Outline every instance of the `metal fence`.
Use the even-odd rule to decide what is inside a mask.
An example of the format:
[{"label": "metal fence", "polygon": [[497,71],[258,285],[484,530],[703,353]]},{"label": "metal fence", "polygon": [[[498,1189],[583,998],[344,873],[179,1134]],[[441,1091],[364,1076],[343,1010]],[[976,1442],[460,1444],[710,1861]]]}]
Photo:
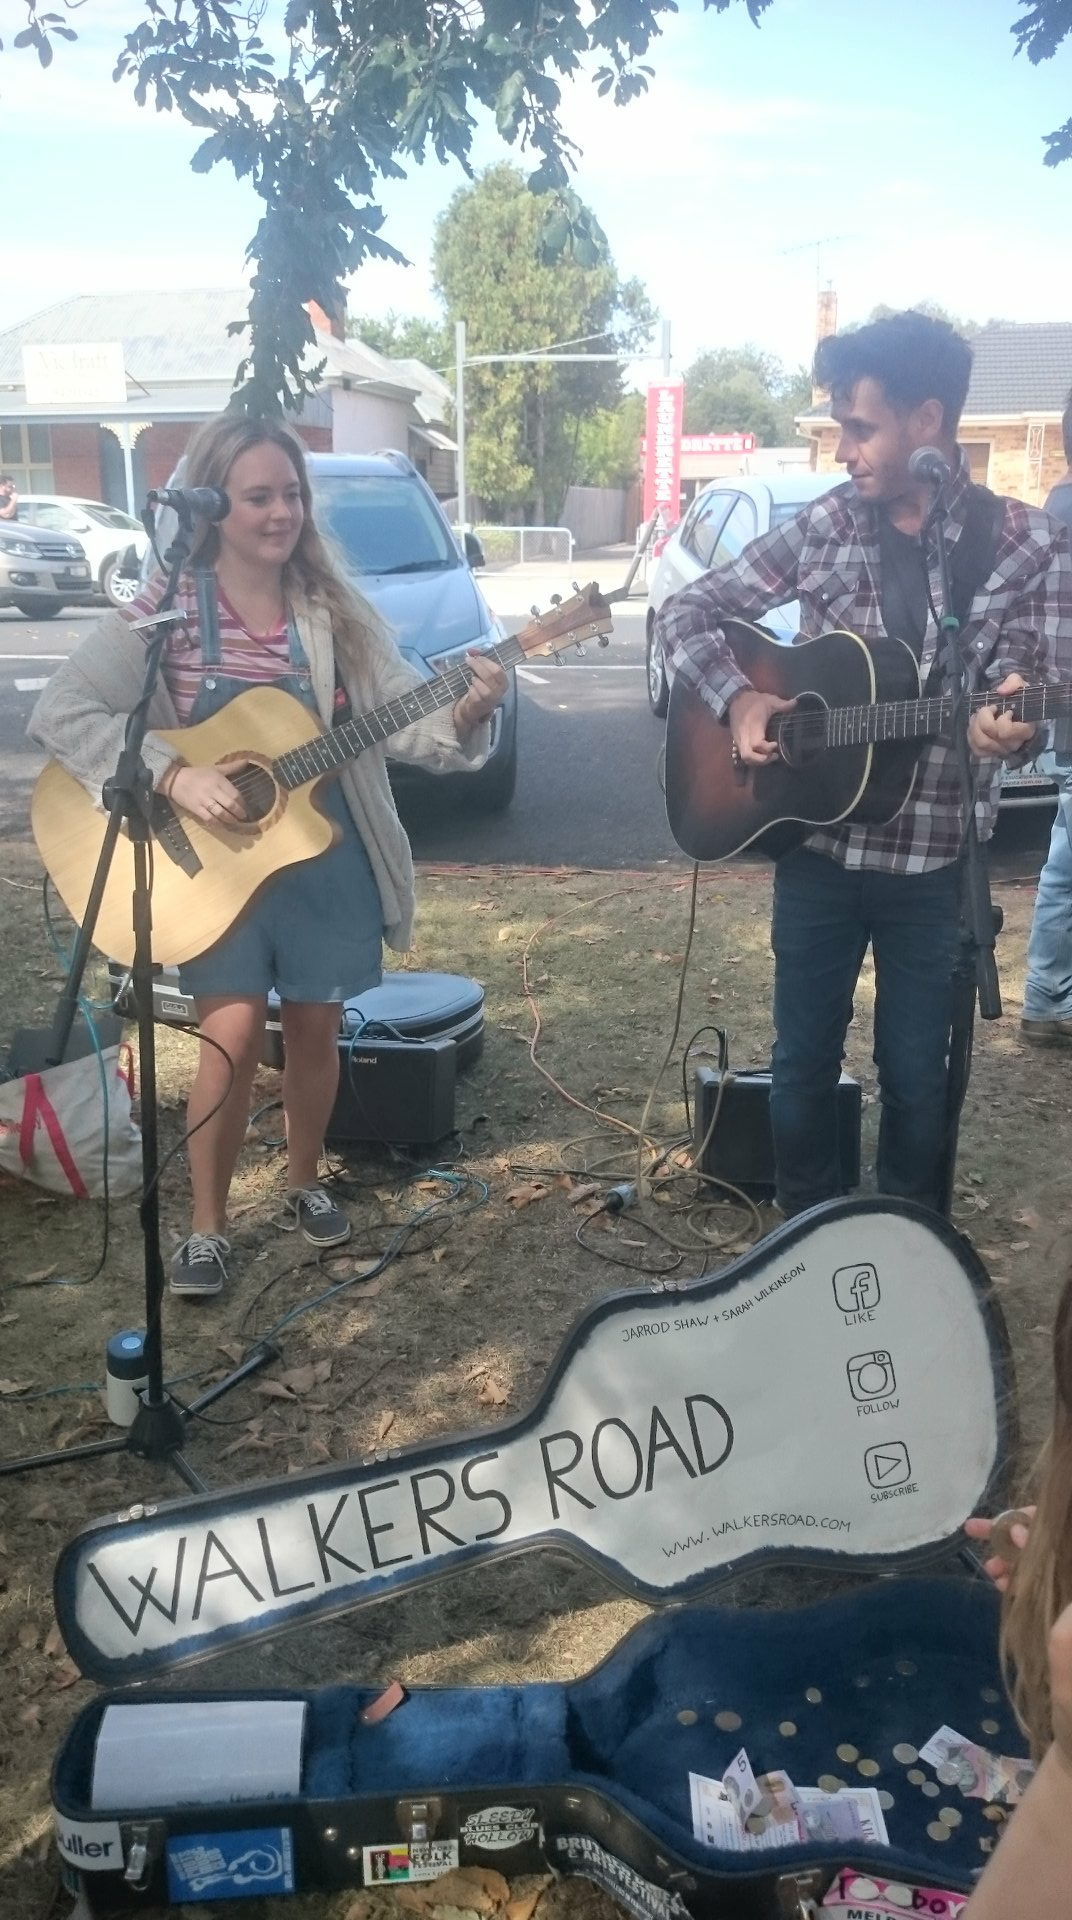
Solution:
[{"label": "metal fence", "polygon": [[548,561],[569,566],[573,557],[573,536],[567,527],[506,526],[477,523],[471,528],[482,544],[488,568],[498,568],[540,561]]}]

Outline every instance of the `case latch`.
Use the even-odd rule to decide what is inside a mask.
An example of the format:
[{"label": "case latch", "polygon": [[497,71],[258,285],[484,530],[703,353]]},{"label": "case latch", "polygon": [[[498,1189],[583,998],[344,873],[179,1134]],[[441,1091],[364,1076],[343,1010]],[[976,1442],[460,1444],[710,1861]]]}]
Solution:
[{"label": "case latch", "polygon": [[776,1890],[780,1912],[790,1920],[811,1920],[819,1913],[818,1900],[823,1891],[823,1874],[821,1870],[812,1870],[804,1872],[780,1876],[776,1884]]},{"label": "case latch", "polygon": [[401,1830],[411,1844],[429,1841],[434,1837],[442,1816],[442,1804],[438,1797],[428,1797],[420,1800],[401,1800],[396,1803],[396,1813]]},{"label": "case latch", "polygon": [[155,1860],[160,1850],[162,1835],[162,1823],[132,1824],[127,1831],[126,1863],[123,1878],[125,1884],[134,1890],[141,1891],[148,1886]]}]

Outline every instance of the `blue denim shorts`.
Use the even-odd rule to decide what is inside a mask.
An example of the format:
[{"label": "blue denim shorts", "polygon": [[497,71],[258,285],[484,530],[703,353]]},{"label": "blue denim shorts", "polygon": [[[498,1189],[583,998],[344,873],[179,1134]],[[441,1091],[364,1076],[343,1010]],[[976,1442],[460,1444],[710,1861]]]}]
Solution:
[{"label": "blue denim shorts", "polygon": [[324,808],[342,829],[341,841],[313,859],[287,868],[274,878],[235,927],[204,954],[180,966],[180,988],[196,998],[259,997],[274,989],[283,1001],[319,1003],[340,1002],[379,984],[382,973],[383,907],[368,855],[339,787],[332,782],[323,800]]}]

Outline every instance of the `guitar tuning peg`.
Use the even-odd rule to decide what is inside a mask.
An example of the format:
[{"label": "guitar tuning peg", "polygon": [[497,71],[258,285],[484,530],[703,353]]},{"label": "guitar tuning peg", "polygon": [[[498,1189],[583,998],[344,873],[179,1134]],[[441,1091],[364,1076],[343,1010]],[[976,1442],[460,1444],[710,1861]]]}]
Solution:
[{"label": "guitar tuning peg", "polygon": [[555,593],[550,596],[552,605],[556,607],[560,606],[562,603],[562,598],[561,594]]},{"label": "guitar tuning peg", "polygon": [[534,603],[530,608],[530,612],[534,618],[538,619],[540,616],[540,608]]},{"label": "guitar tuning peg", "polygon": [[572,583],[572,589],[575,594],[581,594],[582,590],[578,582],[575,579]]},{"label": "guitar tuning peg", "polygon": [[600,648],[604,649],[609,646],[609,635],[605,633],[599,635],[598,640],[598,644]]}]

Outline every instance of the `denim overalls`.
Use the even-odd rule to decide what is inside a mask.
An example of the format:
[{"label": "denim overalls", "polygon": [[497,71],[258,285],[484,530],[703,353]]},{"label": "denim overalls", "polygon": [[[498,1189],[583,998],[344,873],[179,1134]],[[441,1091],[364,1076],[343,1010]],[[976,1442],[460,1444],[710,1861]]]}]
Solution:
[{"label": "denim overalls", "polygon": [[[365,848],[337,780],[327,781],[320,794],[323,810],[343,831],[338,843],[312,859],[283,869],[264,889],[235,927],[207,952],[180,967],[181,989],[198,997],[258,996],[274,988],[282,1000],[301,1002],[340,1002],[381,982],[383,918],[379,890]],[[214,574],[199,570],[196,575],[202,657],[201,681],[187,724],[203,722],[252,685],[277,687],[297,697],[312,712],[317,714],[308,661],[293,615],[287,615],[290,671],[272,681],[251,682],[221,671]]]}]

